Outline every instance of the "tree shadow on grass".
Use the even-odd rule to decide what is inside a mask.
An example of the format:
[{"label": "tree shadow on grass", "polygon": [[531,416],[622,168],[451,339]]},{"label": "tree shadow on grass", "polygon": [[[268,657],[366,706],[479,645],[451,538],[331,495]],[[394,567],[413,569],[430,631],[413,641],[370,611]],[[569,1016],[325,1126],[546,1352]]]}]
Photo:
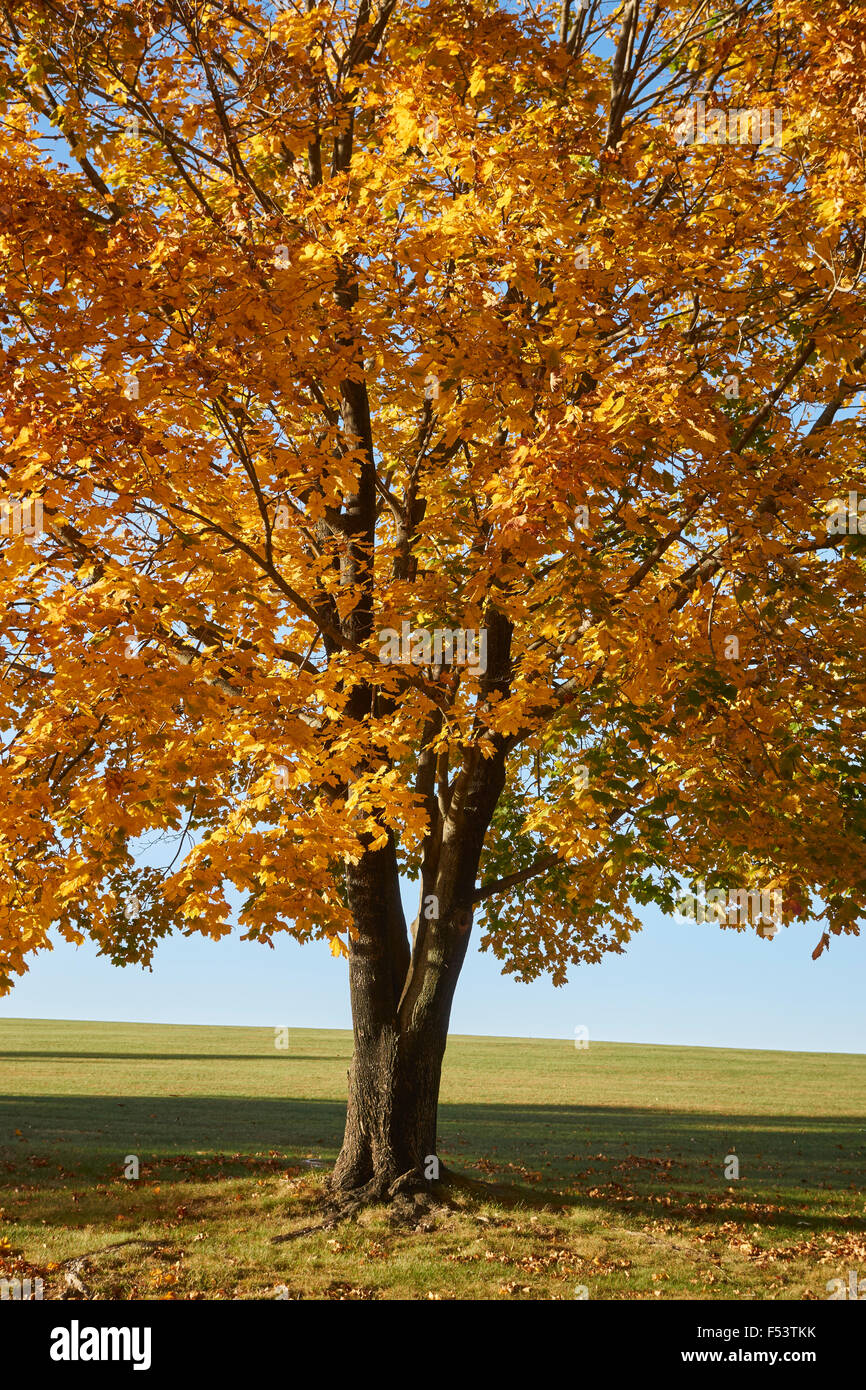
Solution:
[{"label": "tree shadow on grass", "polygon": [[[847,1201],[851,1211],[865,1166],[866,1134],[863,1116],[738,1115],[632,1107],[478,1104],[441,1104],[438,1149],[449,1170],[492,1182],[491,1199],[506,1189],[527,1205],[579,1206],[639,1215],[685,1217],[697,1223],[730,1220],[755,1220],[759,1204],[761,1225],[789,1225],[807,1202]],[[127,1154],[136,1154],[147,1172],[158,1174],[160,1183],[195,1181],[197,1176],[251,1175],[254,1156],[270,1155],[258,1165],[270,1173],[313,1158],[330,1164],[339,1149],[345,1115],[344,1102],[298,1098],[72,1096],[0,1097],[0,1187],[22,1183],[44,1190],[45,1218],[65,1225],[71,1214],[59,1183],[79,1186],[120,1178]],[[814,1217],[823,1228],[863,1229],[864,1223],[839,1212]],[[724,1177],[728,1155],[738,1156],[740,1180]],[[180,1154],[191,1160],[177,1166]]]},{"label": "tree shadow on grass", "polygon": [[83,1062],[89,1063],[118,1060],[134,1063],[145,1063],[151,1061],[169,1061],[177,1063],[189,1061],[207,1061],[221,1064],[225,1062],[246,1062],[257,1063],[261,1061],[334,1062],[351,1062],[351,1050],[345,1054],[333,1053],[316,1055],[307,1053],[293,1054],[275,1048],[256,1053],[250,1052],[235,1054],[220,1052],[194,1053],[180,1051],[163,1053],[129,1051],[125,1052],[96,1051],[34,1051],[29,1049],[18,1051],[6,1050],[0,1051],[0,1061],[12,1061],[19,1063],[25,1061],[55,1060]]}]

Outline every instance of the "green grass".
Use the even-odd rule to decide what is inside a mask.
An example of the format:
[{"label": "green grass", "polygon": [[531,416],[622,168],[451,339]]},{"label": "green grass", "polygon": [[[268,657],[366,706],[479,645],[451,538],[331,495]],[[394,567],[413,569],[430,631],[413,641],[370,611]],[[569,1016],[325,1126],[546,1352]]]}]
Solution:
[{"label": "green grass", "polygon": [[[48,1298],[64,1291],[64,1261],[87,1253],[80,1276],[93,1298],[259,1298],[284,1285],[292,1298],[573,1298],[581,1285],[591,1298],[827,1298],[827,1280],[866,1270],[866,1225],[861,1182],[866,1154],[866,1059],[858,1055],[791,1053],[593,1043],[583,1052],[567,1041],[452,1037],[447,1051],[440,1110],[439,1157],[461,1173],[511,1189],[477,1201],[466,1196],[416,1229],[394,1226],[386,1209],[275,1245],[271,1238],[315,1224],[325,1165],[337,1155],[342,1130],[351,1039],[347,1032],[292,1029],[288,1051],[277,1050],[267,1029],[89,1023],[4,1019],[0,1025],[0,1275],[40,1274]],[[137,1183],[123,1178],[124,1161],[132,1153],[142,1161]],[[737,1154],[740,1179],[725,1179],[725,1156]]]}]

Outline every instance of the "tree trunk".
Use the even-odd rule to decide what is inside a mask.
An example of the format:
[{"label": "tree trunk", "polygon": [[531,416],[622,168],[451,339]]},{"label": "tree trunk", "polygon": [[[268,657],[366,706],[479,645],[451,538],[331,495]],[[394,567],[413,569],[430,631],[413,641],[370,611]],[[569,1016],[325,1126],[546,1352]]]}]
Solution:
[{"label": "tree trunk", "polygon": [[[469,942],[478,869],[485,837],[505,781],[506,740],[494,734],[492,755],[470,748],[460,772],[448,787],[449,806],[422,871],[422,902],[432,896],[434,908],[416,919],[411,950],[401,901],[396,846],[391,832],[383,848],[367,851],[357,863],[346,865],[347,896],[353,919],[349,961],[354,1044],[344,1142],[330,1182],[337,1192],[363,1191],[374,1199],[387,1196],[394,1183],[420,1187],[438,1175],[436,1160],[438,1094],[453,998]],[[511,624],[494,609],[487,617],[488,661],[483,691],[506,691],[510,660]]]},{"label": "tree trunk", "polygon": [[346,1126],[341,1152],[332,1179],[332,1187],[341,1192],[363,1189],[373,1198],[385,1198],[396,1181],[403,1178],[403,1186],[419,1187],[439,1172],[430,1160],[436,1158],[436,1134],[439,1085],[447,1031],[401,1033],[391,1026],[373,1034],[360,1032],[356,1026],[354,1054],[349,1075],[349,1096]]},{"label": "tree trunk", "polygon": [[411,957],[399,895],[399,877],[393,844],[346,870],[355,924],[349,959],[354,1048],[350,1070],[347,1119],[343,1145],[331,1180],[333,1189],[343,1192],[362,1189],[373,1198],[384,1197],[399,1178],[403,1187],[421,1187],[437,1177],[437,1110],[441,1072],[454,993],[467,950],[472,920],[472,888],[480,845],[468,836],[470,855],[458,854],[461,870],[439,914],[429,921],[420,916],[415,925]]},{"label": "tree trunk", "polygon": [[373,1197],[384,1197],[399,1178],[403,1187],[421,1187],[437,1177],[437,1111],[441,1072],[453,996],[468,941],[468,915],[455,914],[452,922],[438,923],[440,935],[450,947],[425,969],[416,997],[410,1001],[408,986],[411,974],[407,972],[404,990],[391,994],[384,957],[359,937],[350,949],[350,980],[353,1016],[354,1053],[349,1073],[349,1094],[344,1141],[332,1179],[332,1187],[343,1192],[363,1188]]}]

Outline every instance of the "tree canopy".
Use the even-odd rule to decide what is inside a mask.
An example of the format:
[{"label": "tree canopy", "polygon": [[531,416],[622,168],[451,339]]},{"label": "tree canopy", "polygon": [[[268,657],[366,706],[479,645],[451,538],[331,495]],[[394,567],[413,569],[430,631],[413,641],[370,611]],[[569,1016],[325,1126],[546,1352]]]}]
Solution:
[{"label": "tree canopy", "polygon": [[[482,923],[482,940],[518,977],[564,980],[569,965],[621,948],[637,925],[634,903],[673,909],[686,881],[780,891],[784,923],[825,919],[828,933],[855,932],[866,889],[863,471],[866,12],[839,0],[503,5],[490,0],[346,0],[278,6],[237,0],[72,4],[24,0],[0,16],[0,394],[2,398],[0,968],[5,989],[55,930],[74,943],[91,937],[115,962],[147,962],[168,930],[226,935],[237,889],[241,930],[253,940],[328,938],[341,955],[364,928],[352,896],[351,869],[372,864],[387,898],[408,875],[421,892],[411,950],[437,954],[437,916]],[[166,837],[162,863],[141,861],[154,836]]]}]

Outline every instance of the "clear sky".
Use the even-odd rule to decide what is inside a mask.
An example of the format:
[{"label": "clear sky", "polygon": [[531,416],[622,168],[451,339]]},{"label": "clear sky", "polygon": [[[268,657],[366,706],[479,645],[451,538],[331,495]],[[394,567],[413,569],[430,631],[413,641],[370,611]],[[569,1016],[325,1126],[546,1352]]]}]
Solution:
[{"label": "clear sky", "polygon": [[[556,989],[546,979],[524,985],[501,975],[499,962],[471,943],[452,1014],[452,1033],[568,1038],[582,1025],[595,1040],[814,1051],[866,1052],[866,940],[836,937],[817,962],[809,957],[822,931],[818,925],[783,928],[774,940],[760,940],[755,934],[664,918],[655,908],[641,908],[644,929],[621,956],[573,969],[567,986]],[[0,1005],[0,1018],[31,1017],[95,1020],[338,1028],[351,1026],[346,961],[332,958],[325,943],[301,947],[285,937],[272,949],[233,936],[220,942],[176,937],[158,946],[152,973],[137,967],[115,968],[90,945],[77,949],[64,944],[34,959],[31,970]]]}]

